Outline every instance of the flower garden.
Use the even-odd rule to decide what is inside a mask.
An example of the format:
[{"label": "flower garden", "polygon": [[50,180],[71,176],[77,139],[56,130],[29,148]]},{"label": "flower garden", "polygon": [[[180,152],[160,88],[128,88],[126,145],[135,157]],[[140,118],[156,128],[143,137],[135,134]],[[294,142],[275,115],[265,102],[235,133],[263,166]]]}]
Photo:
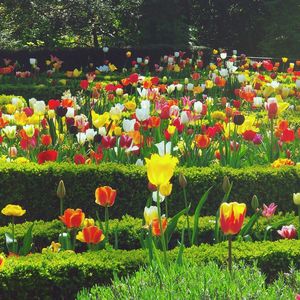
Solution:
[{"label": "flower garden", "polygon": [[[106,58],[100,66],[92,64],[71,70],[64,68],[64,61],[53,54],[44,62],[30,57],[30,67],[22,70],[12,58],[5,58],[0,68],[0,196],[1,205],[0,249],[0,299],[300,299],[300,133],[300,61],[291,61],[286,57],[276,60],[250,58],[243,54],[213,49],[205,62],[203,51],[164,53],[159,61],[152,61],[150,57],[135,57],[131,51],[123,51],[123,66],[117,66]],[[111,49],[105,46],[102,50],[105,59]]]}]

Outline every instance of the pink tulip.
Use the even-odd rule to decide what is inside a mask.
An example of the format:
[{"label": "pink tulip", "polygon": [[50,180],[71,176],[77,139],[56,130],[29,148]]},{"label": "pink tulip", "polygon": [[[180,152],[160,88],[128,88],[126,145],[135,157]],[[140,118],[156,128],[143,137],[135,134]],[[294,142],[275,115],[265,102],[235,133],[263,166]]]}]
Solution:
[{"label": "pink tulip", "polygon": [[277,230],[278,234],[282,237],[287,239],[291,239],[295,238],[297,234],[296,229],[293,224],[288,226],[283,226],[281,230]]},{"label": "pink tulip", "polygon": [[300,300],[300,294],[297,294],[295,298],[295,300]]},{"label": "pink tulip", "polygon": [[264,204],[263,203],[263,208],[262,215],[267,218],[268,218],[272,217],[275,213],[277,207],[278,206],[274,204],[276,203],[272,203],[268,206]]}]

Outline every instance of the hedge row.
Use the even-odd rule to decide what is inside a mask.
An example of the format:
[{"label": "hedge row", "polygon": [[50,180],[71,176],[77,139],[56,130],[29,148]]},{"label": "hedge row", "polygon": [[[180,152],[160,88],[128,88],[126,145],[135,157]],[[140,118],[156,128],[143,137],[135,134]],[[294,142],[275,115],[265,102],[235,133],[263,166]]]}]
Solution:
[{"label": "hedge row", "polygon": [[[65,207],[81,208],[89,215],[94,216],[97,209],[101,214],[105,211],[94,203],[94,193],[97,186],[109,185],[117,190],[117,197],[114,206],[108,210],[113,218],[120,218],[126,214],[136,217],[141,217],[148,198],[152,196],[147,187],[148,182],[145,168],[132,165],[125,165],[113,163],[103,163],[99,165],[76,165],[65,163],[52,163],[40,165],[34,163],[26,164],[0,163],[0,208],[9,203],[21,204],[27,211],[24,220],[55,220],[59,211],[59,201],[56,195],[56,191],[59,181],[63,178],[67,192],[65,200]],[[173,181],[173,191],[169,199],[169,215],[173,215],[184,207],[183,193],[178,183],[178,172],[183,172],[188,180],[187,191],[188,200],[191,204],[191,215],[200,198],[209,187],[214,186],[202,211],[203,215],[215,215],[223,197],[222,182],[226,174],[233,183],[233,189],[229,200],[245,202],[249,209],[253,195],[256,194],[262,203],[268,203],[275,202],[278,206],[278,210],[285,212],[296,209],[292,199],[293,192],[299,192],[300,180],[300,167],[285,167],[277,169],[266,167],[253,167],[238,169],[215,167],[199,168],[195,167],[187,168],[177,168]],[[0,223],[6,222],[1,218]]]},{"label": "hedge row", "polygon": [[[125,250],[139,249],[141,246],[140,237],[146,232],[143,228],[143,220],[126,215],[121,220],[115,219],[110,221],[110,244],[114,245],[116,235],[118,238],[118,249],[127,249]],[[41,252],[42,249],[50,245],[52,241],[58,241],[58,236],[64,229],[62,222],[58,220],[54,220],[49,222],[39,221],[34,221],[33,234],[34,243],[33,252]],[[299,226],[299,219],[293,215],[288,215],[284,216],[280,215],[276,215],[269,220],[265,218],[260,218],[258,222],[255,226],[255,233],[260,236],[263,237],[267,226],[272,226],[274,231],[270,231],[268,236],[274,240],[281,239],[276,230],[284,225],[293,224],[297,229]],[[198,241],[201,243],[213,243],[213,235],[215,223],[215,216],[206,216],[199,219],[198,228]],[[186,228],[186,217],[181,217],[178,222],[175,230],[169,245],[170,249],[177,245],[177,240],[180,240],[182,228]],[[26,223],[16,225],[15,230],[16,238],[21,241],[32,222],[24,222]],[[6,251],[5,238],[4,234],[11,231],[11,226],[5,226],[0,228],[0,252]],[[85,251],[86,249],[85,244],[78,242],[76,251]],[[194,218],[190,216],[190,227],[193,228],[194,222]],[[185,241],[188,242],[188,234],[187,229],[185,230],[186,237]],[[246,218],[244,225],[248,222],[248,218]]]},{"label": "hedge row", "polygon": [[[60,84],[58,85],[52,86],[48,84],[33,85],[21,84],[0,84],[0,94],[4,94],[8,95],[12,94],[23,97],[28,100],[28,99],[33,98],[40,100],[48,101],[50,99],[60,99],[65,90],[69,90],[73,93],[77,90],[73,87],[76,87],[80,85],[67,85],[65,86]],[[79,90],[79,88],[76,89]]]},{"label": "hedge row", "polygon": [[[75,294],[84,287],[89,288],[96,284],[109,284],[115,273],[119,276],[124,276],[132,273],[147,262],[147,252],[144,250],[134,250],[130,251],[118,250],[107,251],[106,250],[96,252],[92,252],[81,254],[65,253],[55,254],[35,254],[30,256],[7,259],[6,263],[0,274],[0,293],[1,299],[74,299]],[[235,261],[239,261],[243,260],[247,263],[252,263],[256,261],[259,268],[271,278],[274,278],[281,271],[287,272],[292,262],[296,267],[300,267],[300,241],[292,240],[284,240],[275,242],[243,243],[233,242],[233,256]],[[184,253],[184,260],[201,264],[212,260],[218,264],[225,264],[227,256],[227,244],[219,244],[213,246],[207,245],[203,245],[186,249]],[[169,252],[170,259],[174,259],[177,256],[178,248]]]}]

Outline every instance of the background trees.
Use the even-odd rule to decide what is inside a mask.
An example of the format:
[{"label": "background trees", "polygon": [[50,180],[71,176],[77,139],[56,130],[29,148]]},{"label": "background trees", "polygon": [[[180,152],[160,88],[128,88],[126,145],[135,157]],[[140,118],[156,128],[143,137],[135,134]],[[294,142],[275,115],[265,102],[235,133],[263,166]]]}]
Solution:
[{"label": "background trees", "polygon": [[250,0],[246,1],[228,0],[93,0],[2,0],[0,7],[0,49],[13,49],[39,47],[53,48],[60,47],[100,47],[104,45],[120,47],[129,46],[137,47],[161,45],[180,47],[191,45],[198,45],[219,48],[237,49],[241,52],[253,55],[284,55],[297,57],[300,44],[300,22],[298,17],[300,13],[300,4],[298,0]]}]

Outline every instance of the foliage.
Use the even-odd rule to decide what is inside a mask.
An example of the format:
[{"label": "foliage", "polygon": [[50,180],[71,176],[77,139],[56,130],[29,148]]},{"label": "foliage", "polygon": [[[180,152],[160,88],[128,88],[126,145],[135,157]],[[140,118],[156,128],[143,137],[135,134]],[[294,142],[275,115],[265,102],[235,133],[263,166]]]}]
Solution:
[{"label": "foliage", "polygon": [[[151,197],[151,192],[146,190],[147,178],[144,167],[111,163],[103,163],[99,165],[79,165],[75,167],[67,163],[50,163],[42,165],[33,164],[0,163],[0,179],[3,187],[0,191],[1,207],[9,203],[20,204],[28,210],[27,220],[52,220],[56,218],[59,211],[59,200],[56,195],[56,188],[60,180],[64,181],[67,192],[65,203],[65,207],[82,208],[87,215],[94,216],[97,209],[97,204],[93,204],[95,189],[99,186],[107,185],[117,189],[117,198],[111,213],[112,217],[120,217],[127,213],[133,216],[140,217],[148,198]],[[192,215],[200,198],[208,188],[214,184],[207,201],[203,207],[203,215],[214,215],[221,202],[223,195],[221,185],[226,174],[233,183],[231,195],[229,201],[233,200],[246,203],[249,208],[252,198],[255,193],[260,201],[267,204],[273,202],[278,203],[278,210],[286,212],[295,209],[292,199],[292,193],[299,192],[300,176],[300,167],[284,167],[277,169],[262,166],[239,169],[226,168],[222,167],[206,168],[178,168],[173,179],[173,191],[169,201],[169,214],[173,215],[184,207],[182,190],[177,182],[179,173],[183,173],[187,179],[187,198],[191,205],[191,213]],[[284,186],[284,189],[274,189],[274,186]]]},{"label": "foliage", "polygon": [[[266,286],[265,277],[256,266],[252,267],[241,264],[234,267],[232,275],[226,269],[211,262],[206,265],[186,264],[182,267],[174,265],[166,272],[161,273],[157,268],[153,268],[141,269],[132,276],[120,279],[115,278],[111,286],[107,287],[99,286],[95,286],[90,290],[85,289],[77,294],[77,300],[92,300],[100,298],[104,300],[113,299],[143,299],[147,300],[154,299],[212,299],[268,299],[272,300],[281,299],[294,299],[297,290],[296,286],[300,284],[300,273],[298,272],[282,276],[272,284]],[[293,277],[293,281],[288,276]]]},{"label": "foliage", "polygon": [[[109,240],[111,245],[113,245],[115,240],[116,235],[118,238],[118,248],[127,250],[138,249],[141,247],[140,238],[147,232],[142,228],[143,224],[142,219],[126,215],[119,219],[114,219],[110,220],[110,231]],[[58,241],[58,237],[63,228],[63,224],[58,219],[51,221],[45,221],[23,222],[25,223],[15,225],[15,236],[17,240],[23,239],[26,232],[30,226],[34,223],[32,235],[33,235],[33,252],[41,252],[42,249],[50,245],[52,241]],[[293,215],[287,215],[283,216],[280,214],[273,217],[269,221],[265,218],[260,218],[256,226],[252,235],[254,239],[263,239],[267,226],[272,226],[273,230],[268,230],[268,238],[272,240],[280,239],[280,237],[276,231],[278,229],[284,224],[285,225],[294,224],[298,229],[298,218]],[[215,217],[211,216],[202,216],[199,218],[198,225],[197,238],[199,243],[213,243],[213,234],[215,223]],[[169,248],[173,248],[178,245],[177,241],[180,240],[180,235],[183,228],[186,227],[186,217],[180,217],[169,244]],[[4,233],[8,231],[10,227],[8,226],[0,227],[0,252],[5,251],[5,238]],[[85,244],[78,242],[77,245],[76,251],[80,252],[85,250]],[[194,227],[194,217],[189,217],[190,224]],[[187,241],[188,231],[186,228],[185,233],[185,242]],[[249,221],[246,217],[245,224]]]},{"label": "foliage", "polygon": [[[0,296],[4,299],[14,299],[18,298],[25,299],[56,299],[65,297],[65,299],[73,299],[76,293],[84,287],[89,288],[96,284],[108,284],[112,278],[116,275],[120,277],[128,275],[137,270],[147,262],[147,255],[145,251],[141,250],[123,251],[125,250],[115,250],[111,251],[103,250],[96,252],[92,252],[81,254],[66,253],[52,254],[35,254],[25,257],[11,258],[6,261],[5,267],[0,273]],[[300,267],[300,241],[295,241],[283,240],[275,242],[252,243],[248,242],[241,243],[233,242],[233,256],[236,261],[244,261],[252,264],[255,259],[258,267],[270,278],[275,278],[280,271],[288,272],[290,264]],[[199,265],[210,261],[214,261],[218,264],[224,264],[226,261],[227,245],[222,243],[214,246],[207,245],[203,245],[184,250],[184,258],[186,262],[192,261]],[[178,249],[170,251],[170,258],[176,259]]]}]

